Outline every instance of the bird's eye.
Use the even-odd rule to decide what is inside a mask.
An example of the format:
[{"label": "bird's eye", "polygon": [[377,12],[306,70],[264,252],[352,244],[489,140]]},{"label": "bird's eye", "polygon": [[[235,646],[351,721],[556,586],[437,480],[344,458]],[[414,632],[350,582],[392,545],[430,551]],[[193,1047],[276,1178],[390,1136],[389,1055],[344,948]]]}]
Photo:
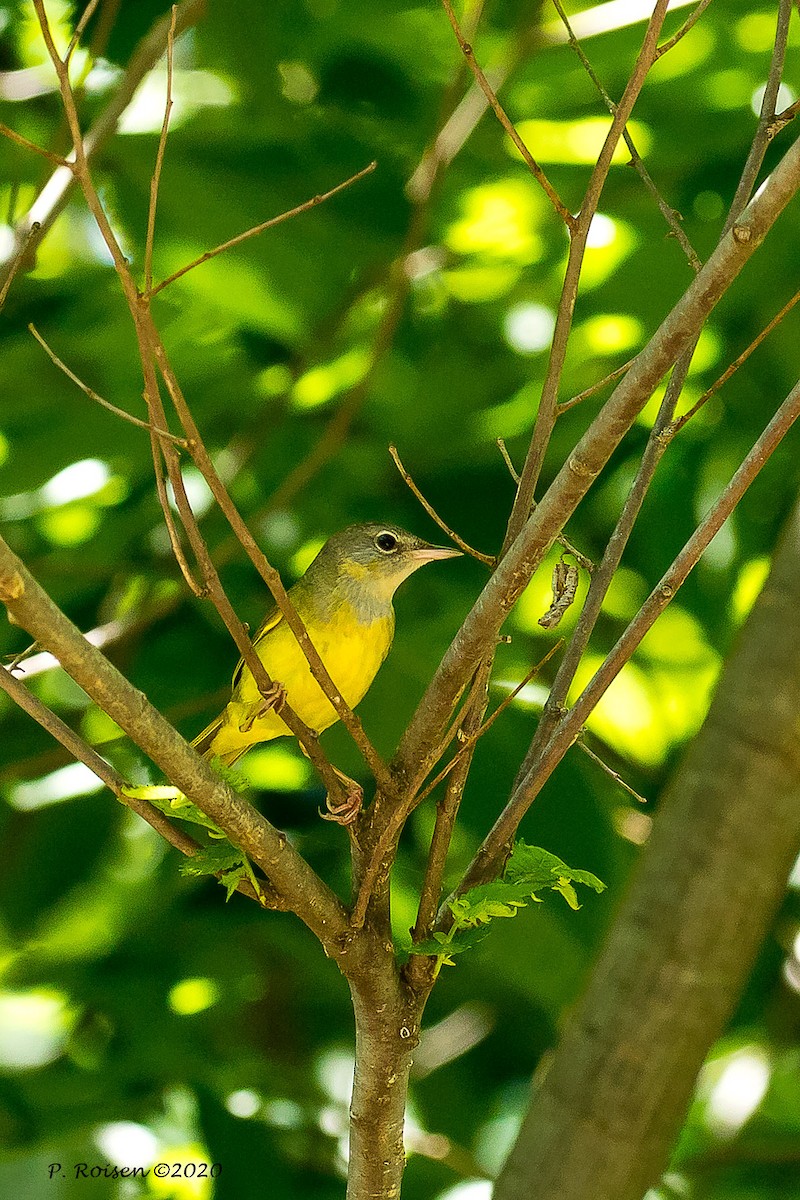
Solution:
[{"label": "bird's eye", "polygon": [[396,537],[390,532],[385,531],[378,534],[375,539],[375,546],[381,551],[385,553],[393,553],[398,547],[398,542]]}]

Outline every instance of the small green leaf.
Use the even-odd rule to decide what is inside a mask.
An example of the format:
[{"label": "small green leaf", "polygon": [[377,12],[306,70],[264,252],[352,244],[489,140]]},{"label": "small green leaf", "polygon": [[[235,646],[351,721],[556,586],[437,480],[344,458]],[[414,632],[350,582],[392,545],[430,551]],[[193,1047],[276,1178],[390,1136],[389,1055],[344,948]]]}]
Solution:
[{"label": "small green leaf", "polygon": [[122,788],[122,795],[134,798],[146,800],[165,815],[200,825],[207,829],[212,837],[219,838],[225,837],[219,827],[178,789],[172,786],[157,785],[133,787],[127,786]]},{"label": "small green leaf", "polygon": [[407,948],[410,954],[436,956],[438,971],[442,965],[453,965],[453,957],[476,944],[487,934],[489,922],[498,917],[509,918],[532,902],[541,903],[542,899],[536,892],[550,889],[561,894],[571,909],[576,910],[580,907],[574,883],[580,883],[599,892],[605,891],[605,884],[590,872],[571,868],[555,855],[541,848],[518,842],[514,846],[502,879],[473,888],[448,903],[454,921],[447,933],[437,932],[430,939]]}]

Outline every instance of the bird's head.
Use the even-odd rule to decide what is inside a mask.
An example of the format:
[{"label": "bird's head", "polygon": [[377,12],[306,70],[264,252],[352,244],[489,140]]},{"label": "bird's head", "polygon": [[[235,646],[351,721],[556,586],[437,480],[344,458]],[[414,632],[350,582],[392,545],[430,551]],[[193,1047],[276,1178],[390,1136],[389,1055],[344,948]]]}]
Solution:
[{"label": "bird's head", "polygon": [[357,604],[360,597],[367,607],[387,607],[399,585],[411,574],[426,563],[459,556],[461,551],[433,545],[393,524],[385,523],[364,523],[350,526],[332,536],[324,545],[306,573],[311,580],[324,579],[330,587],[346,593],[351,602]]}]

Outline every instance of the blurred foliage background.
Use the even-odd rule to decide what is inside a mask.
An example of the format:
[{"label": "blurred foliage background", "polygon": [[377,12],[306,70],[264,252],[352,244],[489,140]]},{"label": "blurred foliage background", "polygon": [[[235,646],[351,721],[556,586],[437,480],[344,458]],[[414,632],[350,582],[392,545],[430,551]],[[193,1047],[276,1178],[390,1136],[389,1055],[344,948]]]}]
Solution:
[{"label": "blurred foliage background", "polygon": [[[175,107],[158,207],[155,271],[160,278],[233,234],[326,190],[376,158],[379,169],[349,191],[186,275],[155,302],[176,371],[239,506],[290,582],[331,532],[352,521],[386,517],[433,538],[435,532],[388,460],[390,440],[432,503],[473,545],[499,548],[513,486],[494,441],[501,435],[520,464],[530,435],[567,248],[563,230],[493,118],[482,118],[422,206],[409,186],[444,111],[470,89],[441,7],[396,0],[245,0],[217,5],[176,45]],[[300,923],[178,875],[178,857],[0,695],[0,965],[0,1192],[27,1200],[155,1198],[341,1197],[352,1033],[347,987]],[[552,901],[508,923],[441,978],[431,1001],[411,1090],[409,1199],[484,1200],[524,1108],[529,1079],[580,988],[680,751],[700,726],[721,663],[764,578],[775,537],[800,483],[797,435],[788,439],[592,719],[593,745],[650,801],[644,809],[573,750],[525,821],[523,836],[604,878],[610,890],[575,914]],[[31,320],[76,373],[106,398],[143,416],[135,341],[114,273],[82,202],[74,198],[11,293],[1,322],[0,515],[3,532],[66,611],[188,736],[197,732],[222,699],[236,655],[211,607],[190,598],[171,557],[155,495],[147,436],[92,404],[53,366],[25,329]],[[800,1197],[800,896],[792,889],[730,1029],[705,1068],[663,1195],[734,1200]],[[701,257],[712,249],[753,133],[776,22],[772,5],[717,0],[690,35],[655,66],[635,111],[634,140]],[[800,342],[792,315],[682,434],[666,456],[604,611],[586,671],[614,640],[799,374]],[[637,351],[687,285],[692,272],[634,172],[620,154],[605,188],[583,277],[562,400],[588,387]],[[608,121],[550,6],[490,0],[475,43],[480,62],[511,69],[502,98],[567,203],[576,209]],[[399,595],[396,646],[360,711],[380,751],[389,754],[438,660],[484,580],[481,566],[467,559],[417,575]],[[797,264],[780,247],[792,207],[703,332],[683,404],[689,406],[797,288]],[[95,166],[105,202],[131,259],[141,263],[150,179],[166,88],[163,62],[149,76]],[[294,745],[278,742],[244,760],[261,808],[344,895],[349,858],[343,833],[317,820],[320,791]],[[65,126],[30,4],[0,2],[0,87],[4,122],[40,144],[67,152]],[[454,878],[497,812],[529,739],[544,691],[531,686],[480,746],[451,855]],[[94,24],[97,58],[78,51],[84,124],[100,113],[137,43],[167,6],[159,0],[118,0],[110,37]],[[648,15],[632,0],[614,0],[575,17],[587,53],[612,96],[621,96]],[[31,687],[134,781],[154,772],[65,675],[34,658]],[[599,557],[645,443],[651,404],[571,524],[570,536],[589,557]],[[559,635],[536,625],[549,602],[549,566],[535,578],[509,622],[496,667],[495,703]],[[257,623],[266,604],[263,590],[190,467],[186,481],[239,613]],[[0,139],[0,251],[51,168]],[[72,1163],[151,1163],[193,1158],[223,1165],[218,1180],[73,1180]],[[393,889],[398,936],[408,929],[433,818],[433,800],[416,812],[403,841]],[[602,401],[592,397],[560,419],[546,470],[551,475]],[[342,411],[352,418],[329,460],[298,489],[291,479]],[[353,774],[361,768],[345,734],[333,728],[324,741],[335,761]],[[785,102],[798,87],[798,23],[790,36]],[[47,9],[66,38],[74,6],[51,0]],[[25,636],[3,623],[0,652],[22,651]],[[776,138],[766,165],[781,153],[791,132]],[[376,338],[390,343],[372,368]],[[687,8],[667,17],[671,34]]]}]

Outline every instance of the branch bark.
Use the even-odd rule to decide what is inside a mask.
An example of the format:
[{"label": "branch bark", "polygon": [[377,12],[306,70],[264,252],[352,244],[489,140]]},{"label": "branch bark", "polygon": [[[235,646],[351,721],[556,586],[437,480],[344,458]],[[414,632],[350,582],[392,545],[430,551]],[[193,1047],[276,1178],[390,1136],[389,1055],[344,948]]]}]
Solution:
[{"label": "branch bark", "polygon": [[787,875],[800,848],[800,743],[797,732],[800,689],[800,509],[798,505],[781,540],[770,577],[722,677],[706,722],[670,787],[639,868],[585,996],[537,1090],[515,1146],[497,1182],[494,1200],[638,1200],[658,1180],[692,1093],[695,1078],[709,1048],[729,1018],[755,956],[784,893]]},{"label": "branch bark", "polygon": [[800,140],[794,143],[730,232],[726,235],[630,369],[555,478],[479,596],[442,661],[407,730],[392,765],[399,778],[415,779],[428,768],[431,747],[437,743],[456,699],[555,538],[599,474],[668,369],[696,337],[704,322],[800,186]]},{"label": "branch bark", "polygon": [[345,910],[336,897],[274,826],[222,781],[149,702],[80,632],[42,589],[4,540],[0,537],[0,600],[6,607],[11,619],[57,657],[64,669],[164,772],[165,776],[210,817],[264,871],[273,886],[286,900],[289,907],[309,926],[344,971],[353,942]]}]

